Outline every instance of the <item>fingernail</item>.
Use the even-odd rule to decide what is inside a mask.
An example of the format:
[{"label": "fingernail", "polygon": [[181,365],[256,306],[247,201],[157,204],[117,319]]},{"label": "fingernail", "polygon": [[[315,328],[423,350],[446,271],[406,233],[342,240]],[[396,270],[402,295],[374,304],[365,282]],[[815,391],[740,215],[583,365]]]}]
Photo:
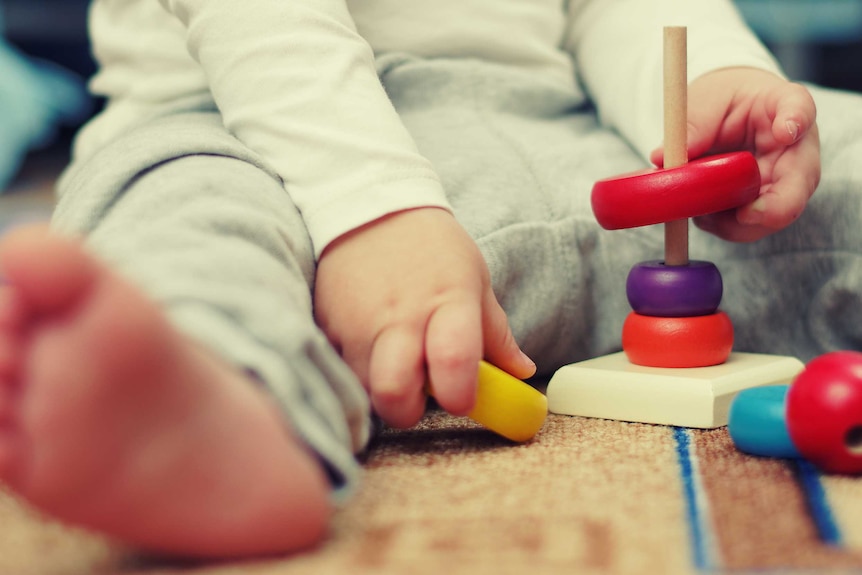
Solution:
[{"label": "fingernail", "polygon": [[800,127],[798,123],[791,121],[786,121],[786,126],[788,131],[792,138],[792,142],[796,141],[799,135]]},{"label": "fingernail", "polygon": [[521,356],[525,363],[535,370],[536,369],[536,365],[534,361],[522,351],[520,351]]},{"label": "fingernail", "polygon": [[737,218],[740,223],[752,225],[762,222],[766,209],[766,201],[762,196],[744,210],[740,211]]}]

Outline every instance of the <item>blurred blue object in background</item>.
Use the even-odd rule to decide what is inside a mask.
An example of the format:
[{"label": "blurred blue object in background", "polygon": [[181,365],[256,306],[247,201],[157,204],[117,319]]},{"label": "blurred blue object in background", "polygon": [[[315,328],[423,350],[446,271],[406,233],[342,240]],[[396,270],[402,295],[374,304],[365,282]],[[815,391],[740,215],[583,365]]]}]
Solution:
[{"label": "blurred blue object in background", "polygon": [[0,192],[5,189],[17,172],[28,152],[50,144],[56,136],[59,127],[65,125],[76,125],[85,119],[91,112],[93,105],[86,89],[84,78],[56,64],[27,56],[0,37],[0,131]]},{"label": "blurred blue object in background", "polygon": [[[862,40],[862,0],[736,0],[736,4],[750,26],[770,47],[778,58],[788,76],[794,80],[823,83],[826,58],[817,47],[858,45]],[[858,66],[845,71],[848,76],[854,75],[858,78]]]},{"label": "blurred blue object in background", "polygon": [[751,27],[769,42],[780,42],[840,43],[858,39],[862,34],[862,2],[858,0],[736,0],[737,4]]}]

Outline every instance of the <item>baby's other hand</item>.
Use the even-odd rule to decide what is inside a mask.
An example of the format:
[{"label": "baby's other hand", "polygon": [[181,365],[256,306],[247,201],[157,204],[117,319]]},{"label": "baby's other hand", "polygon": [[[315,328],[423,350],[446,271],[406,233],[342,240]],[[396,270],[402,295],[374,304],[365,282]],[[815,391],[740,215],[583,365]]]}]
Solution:
[{"label": "baby's other hand", "polygon": [[394,427],[410,427],[424,414],[426,381],[440,406],[453,414],[464,415],[474,406],[479,361],[483,358],[521,379],[532,375],[535,367],[514,342],[506,317],[492,291],[487,267],[477,246],[449,212],[436,208],[422,208],[391,214],[343,236],[326,248],[319,262],[315,290],[315,316],[318,323],[367,390],[376,413]]},{"label": "baby's other hand", "polygon": [[[806,88],[765,71],[749,68],[728,68],[709,73],[694,80],[688,88],[688,142],[689,158],[746,149],[754,154],[760,167],[761,179],[760,196],[753,202],[732,211],[695,218],[695,223],[705,230],[730,241],[753,241],[786,227],[800,216],[820,180],[820,151],[814,100]],[[661,166],[663,152],[659,149],[653,152],[652,160]]]}]

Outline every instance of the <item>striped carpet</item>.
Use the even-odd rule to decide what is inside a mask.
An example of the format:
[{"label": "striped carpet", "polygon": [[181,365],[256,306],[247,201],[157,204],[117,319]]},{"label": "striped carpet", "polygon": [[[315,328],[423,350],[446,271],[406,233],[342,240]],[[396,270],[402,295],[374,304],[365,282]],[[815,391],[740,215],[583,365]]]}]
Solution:
[{"label": "striped carpet", "polygon": [[0,497],[0,575],[105,573],[226,575],[244,573],[264,575],[317,574],[551,574],[862,573],[862,479],[821,475],[806,463],[750,457],[737,451],[724,428],[706,431],[551,415],[541,433],[530,444],[513,445],[467,421],[434,411],[414,430],[384,432],[366,456],[363,486],[355,499],[337,515],[329,539],[315,550],[297,556],[237,564],[177,565],[138,558],[96,537],[62,527],[36,516],[7,495]]}]

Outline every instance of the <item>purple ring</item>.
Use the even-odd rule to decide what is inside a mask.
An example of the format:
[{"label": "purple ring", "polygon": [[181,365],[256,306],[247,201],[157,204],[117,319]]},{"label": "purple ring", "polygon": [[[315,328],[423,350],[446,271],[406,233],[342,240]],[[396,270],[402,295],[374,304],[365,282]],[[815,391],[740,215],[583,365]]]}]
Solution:
[{"label": "purple ring", "polygon": [[626,292],[630,305],[635,312],[642,315],[662,317],[690,317],[708,315],[716,312],[722,299],[723,285],[721,274],[717,267],[711,262],[693,260],[682,266],[669,266],[658,260],[637,263],[630,271],[626,283]]}]

